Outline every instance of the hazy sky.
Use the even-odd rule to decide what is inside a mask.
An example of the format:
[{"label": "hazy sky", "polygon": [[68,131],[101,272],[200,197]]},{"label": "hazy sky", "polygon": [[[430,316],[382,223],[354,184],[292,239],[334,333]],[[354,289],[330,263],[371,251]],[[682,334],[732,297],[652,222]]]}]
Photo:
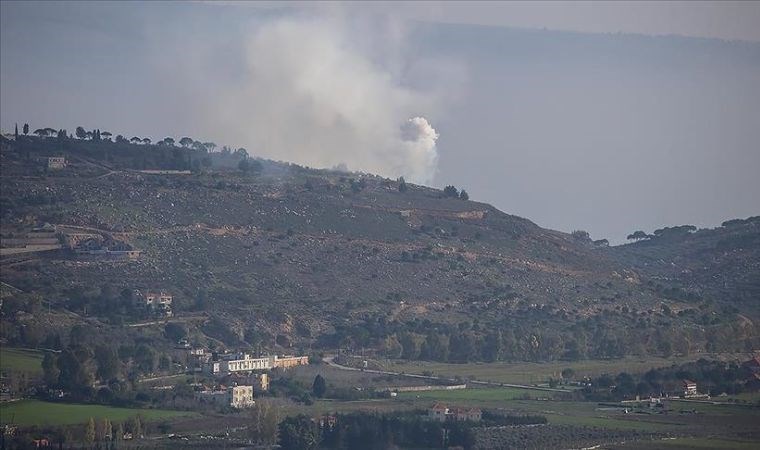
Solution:
[{"label": "hazy sky", "polygon": [[338,164],[391,176],[403,175],[437,186],[452,184],[465,187],[472,197],[555,230],[587,229],[593,236],[619,242],[630,232],[686,223],[713,227],[725,219],[760,214],[760,39],[760,4],[751,2],[455,3],[292,4],[180,3],[54,3],[4,2],[0,4],[0,126],[8,132],[16,121],[36,127],[94,127],[130,136],[188,136],[246,148],[257,155],[315,166]]}]

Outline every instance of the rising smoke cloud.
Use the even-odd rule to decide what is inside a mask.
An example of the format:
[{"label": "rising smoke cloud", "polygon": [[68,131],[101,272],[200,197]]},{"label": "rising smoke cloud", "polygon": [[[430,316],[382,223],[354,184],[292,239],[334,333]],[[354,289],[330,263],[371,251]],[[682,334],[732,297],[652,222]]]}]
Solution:
[{"label": "rising smoke cloud", "polygon": [[[235,127],[242,136],[235,136],[247,145],[253,154],[295,162],[313,167],[331,167],[343,165],[351,169],[392,177],[403,176],[416,183],[429,184],[435,175],[438,157],[436,147],[437,132],[421,114],[428,114],[436,107],[435,95],[405,85],[401,71],[393,69],[404,66],[403,62],[388,60],[388,50],[380,58],[371,51],[383,42],[366,45],[366,36],[362,37],[364,43],[357,44],[356,34],[340,19],[307,19],[290,17],[274,19],[258,26],[247,43],[245,72],[241,86],[230,90],[216,109],[223,128]],[[403,43],[403,38],[394,29],[394,37],[387,42]]]}]

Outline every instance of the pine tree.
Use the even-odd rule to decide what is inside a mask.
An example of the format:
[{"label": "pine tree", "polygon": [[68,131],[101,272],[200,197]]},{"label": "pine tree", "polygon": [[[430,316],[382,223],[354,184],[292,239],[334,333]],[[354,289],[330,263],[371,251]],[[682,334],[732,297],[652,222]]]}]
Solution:
[{"label": "pine tree", "polygon": [[109,441],[113,439],[113,431],[111,422],[106,418],[104,418],[103,421],[103,434],[104,440]]},{"label": "pine tree", "polygon": [[313,393],[315,396],[320,398],[323,397],[326,391],[326,384],[325,380],[321,375],[317,375],[314,380],[313,385]]},{"label": "pine tree", "polygon": [[18,129],[18,125],[16,122],[15,127],[14,133],[14,137],[17,141],[19,134]]},{"label": "pine tree", "polygon": [[29,124],[27,123],[25,123],[23,127],[23,131],[24,135],[28,135],[29,131]]},{"label": "pine tree", "polygon": [[142,437],[142,429],[141,422],[139,416],[135,416],[133,423],[133,429],[132,431],[134,439],[138,439]]},{"label": "pine tree", "polygon": [[89,420],[85,430],[85,444],[91,445],[94,443],[96,434],[94,418],[93,420],[92,416]]}]

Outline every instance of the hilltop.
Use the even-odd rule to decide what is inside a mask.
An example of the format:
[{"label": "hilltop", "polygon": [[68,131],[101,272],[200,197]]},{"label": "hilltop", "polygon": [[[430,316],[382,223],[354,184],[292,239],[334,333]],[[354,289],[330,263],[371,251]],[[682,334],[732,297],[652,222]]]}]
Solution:
[{"label": "hilltop", "polygon": [[[136,259],[87,259],[65,248],[38,253],[4,254],[2,281],[27,295],[40,295],[49,311],[32,317],[21,309],[4,315],[3,339],[22,343],[24,327],[34,327],[35,319],[47,324],[42,337],[57,332],[64,338],[75,323],[94,325],[93,337],[117,334],[127,340],[142,337],[122,300],[131,289],[161,289],[174,293],[176,319],[183,320],[193,341],[218,347],[258,346],[267,349],[371,348],[390,356],[460,362],[475,360],[540,360],[618,357],[633,354],[681,354],[705,351],[743,351],[758,347],[757,300],[760,271],[760,223],[756,220],[739,221],[720,228],[655,237],[624,246],[608,247],[580,233],[569,234],[542,228],[528,220],[443,191],[368,174],[315,169],[201,148],[75,139],[65,137],[2,140],[2,233],[6,239],[48,222],[60,232],[88,233],[127,244],[141,253]],[[43,169],[35,157],[64,156],[68,166],[59,170]],[[5,297],[23,295],[14,290]]]}]

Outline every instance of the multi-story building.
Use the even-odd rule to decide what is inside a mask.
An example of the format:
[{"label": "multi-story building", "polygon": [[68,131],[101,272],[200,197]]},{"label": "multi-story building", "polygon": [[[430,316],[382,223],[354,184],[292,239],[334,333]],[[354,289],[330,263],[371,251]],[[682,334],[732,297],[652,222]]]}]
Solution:
[{"label": "multi-story building", "polygon": [[255,358],[245,352],[241,354],[225,355],[220,362],[220,371],[229,373],[242,372],[247,372],[259,370],[268,370],[272,368],[272,357],[265,357]]},{"label": "multi-story building", "polygon": [[308,356],[285,356],[279,357],[275,355],[272,358],[271,364],[273,368],[279,368],[286,369],[302,365],[308,365],[309,361]]},{"label": "multi-story building", "polygon": [[252,407],[254,403],[254,391],[253,386],[232,386],[222,389],[201,391],[196,395],[199,401],[225,407],[242,408]]},{"label": "multi-story building", "polygon": [[279,368],[286,369],[302,365],[309,365],[308,356],[288,356],[278,357],[277,355],[261,357],[254,357],[246,353],[237,353],[239,354],[226,355],[222,356],[220,371],[229,373],[258,371]]},{"label": "multi-story building", "polygon": [[689,396],[697,395],[698,393],[697,387],[697,383],[693,381],[685,379],[682,381],[683,395],[688,397]]}]

